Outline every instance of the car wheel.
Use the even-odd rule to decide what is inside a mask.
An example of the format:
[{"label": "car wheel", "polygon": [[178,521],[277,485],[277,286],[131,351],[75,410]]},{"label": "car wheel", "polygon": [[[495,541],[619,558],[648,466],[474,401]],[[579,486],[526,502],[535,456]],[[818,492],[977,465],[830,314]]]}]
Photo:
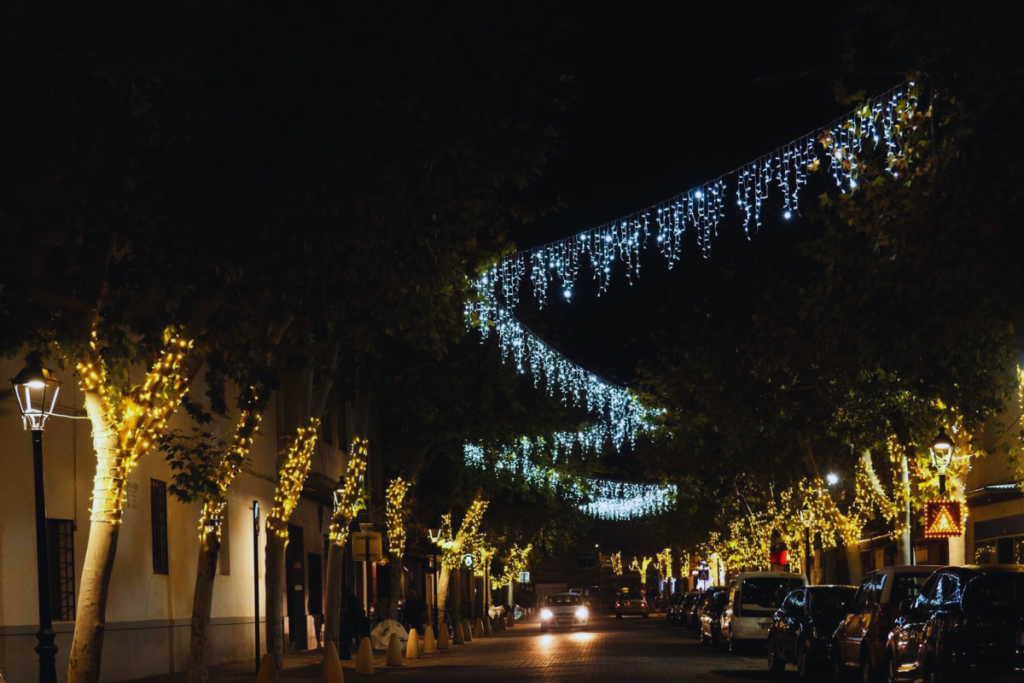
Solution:
[{"label": "car wheel", "polygon": [[925,663],[923,679],[925,683],[938,683],[938,678],[937,669],[934,664],[933,660],[930,657]]},{"label": "car wheel", "polygon": [[767,663],[769,672],[773,675],[779,675],[784,672],[786,664],[785,660],[780,657],[775,637],[769,639],[767,647]]},{"label": "car wheel", "polygon": [[860,667],[861,679],[862,683],[876,683],[878,677],[874,668],[871,663],[869,652],[864,651],[861,656]]},{"label": "car wheel", "polygon": [[808,658],[808,648],[802,638],[798,643],[796,656],[797,658],[797,667],[798,677],[805,680],[811,672],[810,662]]},{"label": "car wheel", "polygon": [[897,666],[894,657],[890,653],[886,659],[887,683],[897,683]]},{"label": "car wheel", "polygon": [[834,683],[844,683],[848,678],[848,670],[843,659],[842,658],[839,653],[839,644],[835,643],[833,646],[835,654],[832,659],[833,667],[833,679]]}]

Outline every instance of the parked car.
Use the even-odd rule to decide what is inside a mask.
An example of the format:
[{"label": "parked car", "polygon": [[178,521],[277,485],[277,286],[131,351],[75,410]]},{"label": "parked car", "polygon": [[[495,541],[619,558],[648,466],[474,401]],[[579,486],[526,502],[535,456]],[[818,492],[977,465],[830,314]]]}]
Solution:
[{"label": "parked car", "polygon": [[1024,565],[946,567],[933,574],[922,588],[916,600],[908,601],[889,636],[886,651],[886,665],[890,681],[923,680],[928,683],[939,680],[1021,680],[1024,669]]},{"label": "parked car", "polygon": [[575,592],[565,592],[548,595],[545,599],[541,611],[541,632],[546,633],[550,628],[579,626],[582,630],[586,630],[589,625],[589,611],[585,604],[582,596]]},{"label": "parked car", "polygon": [[648,618],[650,609],[648,603],[643,595],[639,594],[633,594],[626,592],[621,592],[617,599],[615,605],[616,618],[620,619],[625,615],[635,615],[644,618]]},{"label": "parked car", "polygon": [[701,643],[719,646],[721,642],[721,615],[728,601],[729,591],[725,589],[714,589],[707,592],[701,602],[698,611],[700,626]]},{"label": "parked car", "polygon": [[682,617],[684,626],[689,629],[700,630],[700,623],[698,611],[699,607],[707,592],[705,591],[698,591],[693,593],[693,598],[684,603],[683,613]]},{"label": "parked car", "polygon": [[916,599],[923,584],[939,566],[917,565],[888,567],[871,572],[864,577],[852,602],[847,615],[836,630],[833,651],[834,676],[837,682],[845,679],[852,670],[858,670],[863,681],[874,681],[884,669],[887,638],[896,618],[900,616],[900,604],[909,599]]},{"label": "parked car", "polygon": [[683,593],[675,593],[670,597],[668,605],[666,609],[666,620],[669,622],[678,623],[681,612],[681,606],[687,595]]},{"label": "parked car", "polygon": [[729,601],[723,611],[721,619],[721,629],[722,637],[730,651],[736,651],[746,644],[756,642],[765,642],[772,623],[772,617],[787,595],[793,590],[807,585],[806,577],[800,574],[779,572],[747,572],[739,574],[731,580],[729,591]]},{"label": "parked car", "polygon": [[857,590],[855,586],[841,586],[828,585],[799,588],[790,593],[774,616],[768,633],[767,658],[769,671],[774,674],[782,674],[787,663],[796,664],[799,677],[804,678],[823,665],[831,662],[834,631],[845,616],[847,607]]}]

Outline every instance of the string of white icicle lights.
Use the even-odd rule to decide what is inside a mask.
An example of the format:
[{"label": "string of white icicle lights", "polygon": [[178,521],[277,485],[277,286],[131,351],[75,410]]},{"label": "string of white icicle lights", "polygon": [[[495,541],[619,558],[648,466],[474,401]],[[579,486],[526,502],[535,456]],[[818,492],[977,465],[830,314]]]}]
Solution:
[{"label": "string of white icicle lights", "polygon": [[801,192],[813,172],[829,178],[844,195],[857,189],[863,153],[885,153],[886,171],[898,178],[898,164],[905,156],[908,129],[919,106],[918,87],[911,81],[868,101],[865,105],[812,132],[715,179],[658,204],[578,234],[531,249],[511,254],[489,269],[477,285],[500,294],[502,305],[513,309],[518,303],[522,281],[529,277],[534,296],[542,307],[548,300],[550,289],[556,284],[563,298],[572,300],[574,285],[583,266],[588,265],[601,293],[606,291],[612,271],[618,263],[630,282],[640,274],[640,254],[652,236],[660,252],[667,258],[669,269],[679,260],[685,234],[692,230],[705,259],[710,256],[712,238],[716,236],[728,201],[734,201],[742,213],[744,233],[751,239],[762,226],[763,203],[777,193],[781,201],[781,218],[788,220],[800,212]]},{"label": "string of white icicle lights", "polygon": [[607,426],[607,437],[617,448],[627,442],[634,444],[637,433],[649,427],[651,418],[659,411],[644,408],[636,397],[625,388],[606,381],[569,360],[516,320],[508,309],[499,304],[485,277],[477,282],[478,301],[467,303],[466,315],[470,325],[476,320],[484,320],[492,323],[479,325],[483,339],[489,338],[493,326],[503,357],[514,359],[519,373],[532,372],[535,387],[543,387],[552,395],[560,395],[564,401],[574,406],[585,407],[591,412],[601,416],[601,422]]},{"label": "string of white icicle lights", "polygon": [[[465,462],[469,465],[479,469],[510,473],[514,476],[521,477],[531,485],[545,488],[566,483],[564,492],[569,495],[575,494],[575,500],[582,511],[593,517],[610,520],[626,520],[648,515],[661,513],[669,508],[677,493],[675,485],[640,484],[617,482],[600,479],[565,476],[552,467],[539,466],[530,459],[530,455],[544,447],[544,440],[533,440],[523,437],[502,456],[488,459],[482,446],[471,444],[464,445]],[[553,457],[556,466],[559,457],[557,453]]]}]

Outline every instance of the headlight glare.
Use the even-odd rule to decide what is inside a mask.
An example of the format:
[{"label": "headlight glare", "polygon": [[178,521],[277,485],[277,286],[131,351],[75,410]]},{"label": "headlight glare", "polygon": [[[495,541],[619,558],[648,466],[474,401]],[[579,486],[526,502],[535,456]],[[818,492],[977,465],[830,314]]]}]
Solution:
[{"label": "headlight glare", "polygon": [[586,607],[581,607],[576,610],[575,615],[577,619],[582,620],[587,620],[589,613]]},{"label": "headlight glare", "polygon": [[544,608],[546,609],[542,609],[541,614],[541,618],[545,620],[550,620],[553,616],[553,612],[552,614],[551,610]]}]

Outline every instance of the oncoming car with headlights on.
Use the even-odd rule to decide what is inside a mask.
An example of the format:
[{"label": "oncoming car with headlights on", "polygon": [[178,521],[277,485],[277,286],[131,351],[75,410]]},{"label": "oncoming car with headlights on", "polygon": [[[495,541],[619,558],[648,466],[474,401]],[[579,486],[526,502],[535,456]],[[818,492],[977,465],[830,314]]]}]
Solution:
[{"label": "oncoming car with headlights on", "polygon": [[571,628],[576,625],[585,630],[589,624],[589,611],[584,602],[582,596],[576,593],[567,592],[551,594],[545,600],[540,613],[541,619],[541,632],[545,633],[551,628]]}]

